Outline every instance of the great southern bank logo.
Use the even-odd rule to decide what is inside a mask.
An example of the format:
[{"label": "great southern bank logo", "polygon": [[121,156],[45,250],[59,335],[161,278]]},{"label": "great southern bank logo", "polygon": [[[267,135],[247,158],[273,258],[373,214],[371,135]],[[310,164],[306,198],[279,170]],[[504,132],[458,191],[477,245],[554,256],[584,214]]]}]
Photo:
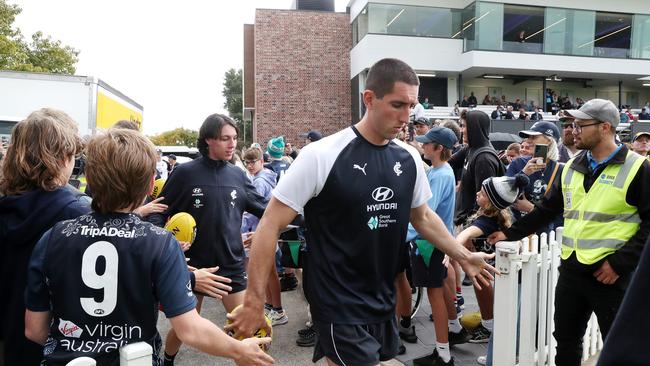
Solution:
[{"label": "great southern bank logo", "polygon": [[373,230],[377,229],[379,224],[379,220],[378,220],[377,216],[374,216],[370,218],[367,224],[370,229]]}]

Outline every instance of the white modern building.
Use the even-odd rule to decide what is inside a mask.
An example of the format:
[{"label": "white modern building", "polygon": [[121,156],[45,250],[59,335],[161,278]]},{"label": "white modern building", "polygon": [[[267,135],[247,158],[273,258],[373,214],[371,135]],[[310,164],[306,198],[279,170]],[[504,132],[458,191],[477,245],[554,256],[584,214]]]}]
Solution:
[{"label": "white modern building", "polygon": [[366,73],[372,64],[382,58],[393,57],[403,60],[416,69],[421,78],[420,99],[428,98],[433,106],[450,106],[473,93],[480,105],[485,98],[512,101],[519,99],[527,104],[545,105],[545,91],[551,89],[560,97],[590,99],[595,97],[609,99],[619,104],[639,108],[650,100],[650,0],[598,0],[584,1],[548,0],[544,1],[502,0],[479,1],[459,0],[351,0],[348,5],[352,30],[352,45],[350,64],[353,118],[361,112],[360,93],[364,90]]}]

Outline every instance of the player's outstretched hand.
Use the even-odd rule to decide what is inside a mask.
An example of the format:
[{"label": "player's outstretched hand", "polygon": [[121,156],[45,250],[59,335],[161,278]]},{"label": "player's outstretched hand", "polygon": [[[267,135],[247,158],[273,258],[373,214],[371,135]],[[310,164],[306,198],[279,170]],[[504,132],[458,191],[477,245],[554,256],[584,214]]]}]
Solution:
[{"label": "player's outstretched hand", "polygon": [[159,203],[160,201],[164,200],[164,197],[158,197],[158,198],[150,202],[145,205],[139,207],[133,211],[135,213],[144,218],[154,213],[160,213],[165,211],[169,207],[165,204]]},{"label": "player's outstretched hand", "polygon": [[459,261],[464,271],[472,280],[475,286],[479,289],[481,289],[481,283],[487,286],[490,286],[490,281],[494,279],[493,274],[500,274],[500,272],[495,268],[487,263],[486,261],[495,257],[495,253],[489,254],[481,252],[471,252],[465,261]]},{"label": "player's outstretched hand", "polygon": [[227,314],[227,318],[231,322],[224,327],[225,332],[234,332],[234,337],[238,338],[242,337],[247,338],[252,336],[258,329],[262,328],[266,330],[267,334],[271,334],[271,328],[267,323],[264,316],[263,308],[255,309],[248,304],[244,303],[240,309],[236,312]]},{"label": "player's outstretched hand", "polygon": [[224,296],[227,296],[232,289],[232,288],[226,284],[233,282],[232,280],[226,277],[215,275],[214,273],[218,271],[219,267],[205,268],[197,269],[191,266],[187,266],[189,270],[194,272],[195,276],[195,285],[194,290],[214,298],[220,299]]},{"label": "player's outstretched hand", "polygon": [[260,345],[264,344],[268,344],[272,341],[270,337],[266,337],[262,338],[247,338],[240,341],[245,344],[243,351],[239,356],[234,358],[235,363],[238,365],[260,365],[264,366],[269,365],[273,365],[274,359],[260,348]]}]

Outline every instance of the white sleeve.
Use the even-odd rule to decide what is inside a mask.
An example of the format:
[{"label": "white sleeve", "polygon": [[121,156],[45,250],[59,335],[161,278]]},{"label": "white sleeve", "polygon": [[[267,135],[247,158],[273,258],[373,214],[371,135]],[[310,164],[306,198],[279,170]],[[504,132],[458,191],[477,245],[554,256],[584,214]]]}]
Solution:
[{"label": "white sleeve", "polygon": [[297,158],[290,166],[272,193],[274,197],[298,213],[302,213],[305,205],[311,198],[315,197],[322,188],[325,179],[319,173],[319,160],[313,149],[303,148]]},{"label": "white sleeve", "polygon": [[416,168],[416,177],[413,194],[413,198],[411,204],[411,208],[415,208],[427,203],[427,202],[432,196],[432,194],[428,179],[422,162],[420,157],[416,154],[417,158],[414,156]]}]

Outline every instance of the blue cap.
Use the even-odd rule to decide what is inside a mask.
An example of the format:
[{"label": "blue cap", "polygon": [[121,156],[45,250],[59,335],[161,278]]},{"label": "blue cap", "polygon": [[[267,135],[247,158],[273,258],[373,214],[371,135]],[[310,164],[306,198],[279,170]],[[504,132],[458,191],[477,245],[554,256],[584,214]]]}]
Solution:
[{"label": "blue cap", "polygon": [[425,135],[419,136],[415,136],[415,140],[421,143],[437,143],[443,146],[448,149],[452,149],[458,140],[457,137],[451,129],[445,127],[433,126]]},{"label": "blue cap", "polygon": [[554,123],[544,121],[540,121],[533,124],[529,130],[520,131],[519,136],[523,138],[528,138],[529,136],[544,135],[549,137],[553,139],[558,142],[560,138],[560,132],[558,128]]}]

